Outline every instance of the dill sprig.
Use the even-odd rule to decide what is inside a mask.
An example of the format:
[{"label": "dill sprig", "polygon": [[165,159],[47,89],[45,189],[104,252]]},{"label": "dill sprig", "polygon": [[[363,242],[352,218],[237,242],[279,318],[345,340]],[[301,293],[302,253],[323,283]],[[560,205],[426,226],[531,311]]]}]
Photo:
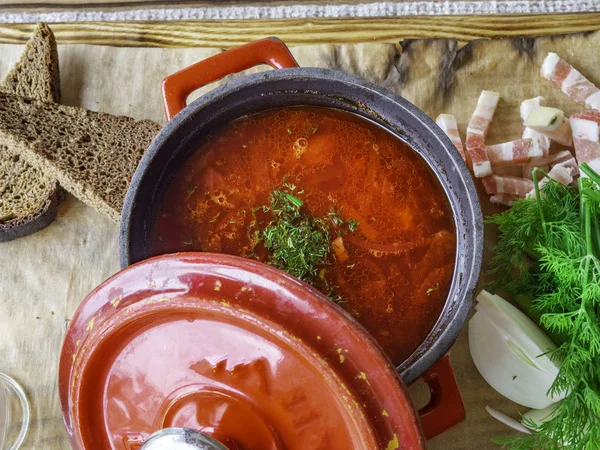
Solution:
[{"label": "dill sprig", "polygon": [[[566,398],[557,405],[550,419],[541,424],[528,424],[537,431],[527,436],[494,441],[513,450],[538,449],[574,449],[591,450],[600,448],[600,230],[598,217],[600,213],[600,177],[585,163],[580,168],[590,178],[579,178],[578,189],[563,186],[551,179],[537,194],[536,198],[517,201],[510,210],[492,217],[489,222],[499,225],[499,240],[495,250],[492,273],[497,277],[496,288],[502,288],[515,298],[524,294],[529,297],[530,309],[525,311],[549,332],[559,347],[550,357],[561,362],[559,373],[550,390],[550,394],[567,392]],[[534,172],[534,182],[538,174],[547,175],[536,168]]]},{"label": "dill sprig", "polygon": [[261,230],[254,230],[254,242],[263,242],[269,253],[268,263],[298,278],[303,281],[322,289],[333,301],[339,304],[345,304],[344,299],[335,293],[336,286],[326,281],[324,266],[331,264],[332,248],[331,235],[334,230],[338,236],[348,231],[353,232],[359,225],[356,220],[344,220],[338,212],[331,212],[322,218],[315,217],[308,212],[299,196],[303,191],[297,189],[296,185],[284,183],[282,189],[273,190],[270,196],[269,205],[256,208],[266,212],[272,213],[273,219]]},{"label": "dill sprig", "polygon": [[331,249],[329,227],[323,219],[316,218],[308,214],[302,214],[301,209],[303,203],[299,198],[288,192],[281,190],[273,190],[270,199],[270,211],[275,218],[262,230],[262,239],[267,249],[271,252],[270,263],[276,267],[289,273],[304,281],[318,277],[318,268],[326,263]]},{"label": "dill sprig", "polygon": [[[542,189],[542,194],[538,196],[539,200],[533,199],[525,199],[514,202],[509,210],[489,218],[485,222],[497,225],[500,237],[494,249],[491,273],[496,277],[492,288],[497,289],[503,288],[511,295],[535,288],[532,270],[540,256],[538,246],[540,242],[545,241],[544,227],[554,243],[564,250],[564,242],[570,250],[579,245],[583,245],[580,234],[579,195],[576,188],[549,181]],[[541,218],[540,207],[545,218]]]}]

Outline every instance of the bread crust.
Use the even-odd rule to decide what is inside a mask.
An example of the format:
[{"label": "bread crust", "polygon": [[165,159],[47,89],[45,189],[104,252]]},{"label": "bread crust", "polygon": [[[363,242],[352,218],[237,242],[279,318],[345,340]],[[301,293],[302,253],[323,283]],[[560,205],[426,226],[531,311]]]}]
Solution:
[{"label": "bread crust", "polygon": [[[58,206],[63,196],[63,192],[57,180],[45,176],[42,172],[22,161],[12,163],[14,156],[10,150],[3,145],[0,149],[0,242],[5,242],[32,234],[48,226],[56,218]],[[19,61],[7,75],[0,85],[0,90],[48,102],[60,102],[60,79],[58,55],[55,38],[49,27],[43,23],[39,23],[29,41]]]}]

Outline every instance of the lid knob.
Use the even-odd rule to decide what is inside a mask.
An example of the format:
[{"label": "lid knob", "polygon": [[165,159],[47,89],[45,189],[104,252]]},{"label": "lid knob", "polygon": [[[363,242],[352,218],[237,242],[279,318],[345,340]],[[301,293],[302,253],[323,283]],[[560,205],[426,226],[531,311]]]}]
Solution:
[{"label": "lid knob", "polygon": [[141,450],[229,450],[213,438],[203,433],[187,428],[179,428],[174,427],[162,429],[152,434],[143,444]]}]

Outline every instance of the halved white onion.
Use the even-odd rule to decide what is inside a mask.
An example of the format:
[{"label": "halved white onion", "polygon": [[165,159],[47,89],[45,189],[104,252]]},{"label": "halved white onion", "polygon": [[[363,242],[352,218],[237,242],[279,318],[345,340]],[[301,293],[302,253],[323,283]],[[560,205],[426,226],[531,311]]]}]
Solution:
[{"label": "halved white onion", "polygon": [[541,328],[524,313],[501,297],[482,290],[477,297],[476,310],[485,313],[510,343],[514,343],[519,347],[514,351],[522,350],[534,366],[556,376],[559,370],[557,364],[544,354],[557,349],[557,347]]},{"label": "halved white onion", "polygon": [[562,399],[564,395],[549,396],[547,394],[559,371],[559,367],[544,353],[556,347],[540,328],[524,314],[500,297],[482,291],[478,297],[477,311],[469,323],[469,346],[474,363],[485,380],[502,395],[520,405],[535,409],[543,409]]}]

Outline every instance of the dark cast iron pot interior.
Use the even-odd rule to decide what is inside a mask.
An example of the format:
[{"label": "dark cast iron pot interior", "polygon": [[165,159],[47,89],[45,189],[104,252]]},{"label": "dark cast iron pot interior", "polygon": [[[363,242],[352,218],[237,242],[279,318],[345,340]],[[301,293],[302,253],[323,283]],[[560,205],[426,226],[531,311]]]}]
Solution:
[{"label": "dark cast iron pot interior", "polygon": [[274,108],[301,105],[329,107],[354,113],[373,121],[393,133],[419,153],[437,176],[448,198],[454,217],[457,239],[457,252],[452,284],[444,309],[434,328],[416,351],[397,368],[403,380],[408,384],[412,383],[446,354],[455,341],[466,320],[479,276],[483,245],[483,222],[475,186],[466,166],[450,140],[434,122],[410,102],[384,89],[338,71],[312,68],[286,68],[242,77],[218,87],[190,104],[168,122],[148,149],[136,171],[126,197],[121,219],[120,238],[120,258],[122,268],[153,256],[149,236],[161,197],[171,177],[210,133],[242,116]]}]

